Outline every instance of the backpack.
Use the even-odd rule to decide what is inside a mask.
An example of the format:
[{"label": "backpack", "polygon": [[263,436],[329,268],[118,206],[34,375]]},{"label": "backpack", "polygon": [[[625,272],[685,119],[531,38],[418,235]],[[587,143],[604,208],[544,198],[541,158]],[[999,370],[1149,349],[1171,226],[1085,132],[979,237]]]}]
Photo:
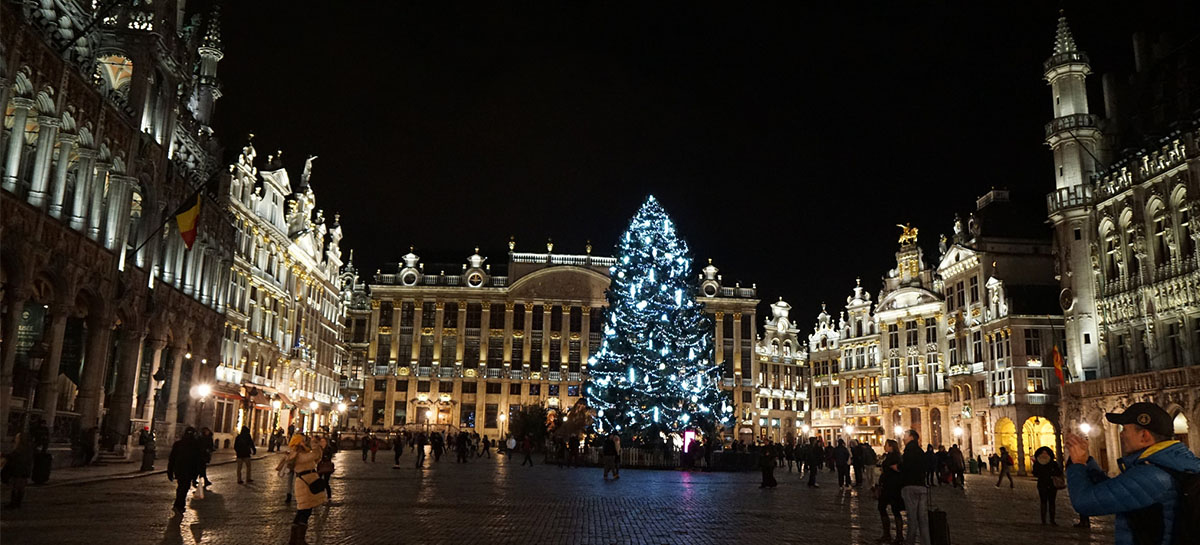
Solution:
[{"label": "backpack", "polygon": [[1200,473],[1181,472],[1158,466],[1173,477],[1179,495],[1172,532],[1172,544],[1179,544],[1186,543],[1185,536],[1193,536],[1200,535]]}]

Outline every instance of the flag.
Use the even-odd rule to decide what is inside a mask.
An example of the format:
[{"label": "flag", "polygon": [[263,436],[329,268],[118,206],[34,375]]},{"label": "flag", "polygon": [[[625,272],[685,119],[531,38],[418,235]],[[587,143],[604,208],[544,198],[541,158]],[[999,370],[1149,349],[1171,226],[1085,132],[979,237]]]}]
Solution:
[{"label": "flag", "polygon": [[196,238],[199,217],[202,199],[202,194],[198,191],[194,197],[194,204],[185,203],[175,215],[175,219],[180,233],[188,250],[190,250]]},{"label": "flag", "polygon": [[1052,358],[1055,371],[1061,385],[1065,385],[1065,381],[1063,371],[1063,360],[1061,355],[1057,346],[1054,346],[1052,352]]}]

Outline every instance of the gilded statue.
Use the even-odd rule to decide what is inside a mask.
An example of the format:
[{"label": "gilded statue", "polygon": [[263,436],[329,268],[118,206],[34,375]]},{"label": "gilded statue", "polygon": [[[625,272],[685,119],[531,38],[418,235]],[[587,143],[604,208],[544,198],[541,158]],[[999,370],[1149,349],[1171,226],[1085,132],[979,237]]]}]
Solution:
[{"label": "gilded statue", "polygon": [[899,239],[899,244],[905,244],[916,243],[918,234],[918,228],[912,227],[907,223],[905,224],[898,224],[896,225],[902,229],[902,234]]}]

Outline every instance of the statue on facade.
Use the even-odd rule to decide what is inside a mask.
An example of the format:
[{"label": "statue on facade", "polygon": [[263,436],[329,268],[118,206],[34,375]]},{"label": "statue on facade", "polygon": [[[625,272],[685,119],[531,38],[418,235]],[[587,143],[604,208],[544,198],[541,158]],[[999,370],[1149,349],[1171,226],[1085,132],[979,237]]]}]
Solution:
[{"label": "statue on facade", "polygon": [[945,234],[941,234],[939,238],[939,255],[944,256],[948,249],[947,238]]},{"label": "statue on facade", "polygon": [[911,225],[907,223],[905,224],[898,224],[896,225],[902,229],[902,234],[899,239],[899,244],[915,244],[918,236],[918,228],[909,226]]},{"label": "statue on facade", "polygon": [[314,155],[311,155],[306,159],[301,176],[301,186],[308,186],[311,174],[312,166],[312,162],[318,157]]}]

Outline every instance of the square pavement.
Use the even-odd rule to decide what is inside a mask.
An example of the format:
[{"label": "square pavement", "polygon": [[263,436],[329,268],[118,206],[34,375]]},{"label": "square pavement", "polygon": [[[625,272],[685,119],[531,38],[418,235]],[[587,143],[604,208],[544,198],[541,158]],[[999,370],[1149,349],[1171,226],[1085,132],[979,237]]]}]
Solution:
[{"label": "square pavement", "polygon": [[[404,451],[400,469],[392,469],[392,451],[380,451],[376,462],[363,462],[358,450],[337,453],[333,485],[334,503],[315,508],[307,540],[313,544],[420,543],[474,544],[513,543],[613,544],[646,543],[728,544],[732,542],[840,544],[874,543],[881,532],[877,506],[867,491],[838,490],[834,473],[822,471],[819,489],[808,489],[799,474],[777,469],[778,489],[758,489],[759,473],[714,473],[624,469],[619,480],[603,481],[599,468],[564,468],[540,463],[520,468],[520,459],[500,455],[456,465],[452,452],[418,470],[411,450]],[[183,518],[170,517],[175,485],[160,475],[51,487],[29,486],[21,510],[0,510],[0,537],[4,543],[53,544],[227,543],[232,544],[286,543],[296,506],[285,504],[286,480],[271,471],[280,455],[254,461],[255,483],[238,486],[232,464],[209,467],[212,484],[202,498],[194,491]],[[994,488],[995,477],[968,474],[966,491],[940,486],[933,492],[934,505],[948,512],[952,544],[1009,545],[1025,543],[1112,544],[1112,517],[1093,518],[1090,531],[1071,527],[1077,520],[1064,491],[1058,495],[1058,527],[1040,525],[1038,497],[1032,479],[1018,477],[1016,489]]]}]

